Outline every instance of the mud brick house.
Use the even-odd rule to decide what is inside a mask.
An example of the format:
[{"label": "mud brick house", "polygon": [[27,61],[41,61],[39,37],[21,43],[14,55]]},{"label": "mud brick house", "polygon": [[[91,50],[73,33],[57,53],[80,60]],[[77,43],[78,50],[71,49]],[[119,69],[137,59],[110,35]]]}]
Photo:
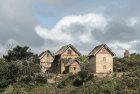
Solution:
[{"label": "mud brick house", "polygon": [[51,68],[52,63],[54,59],[54,57],[50,51],[48,50],[43,52],[39,55],[41,69],[41,72],[45,73],[46,72]]},{"label": "mud brick house", "polygon": [[54,61],[52,65],[52,71],[55,73],[63,74],[70,73],[77,73],[81,70],[79,62],[78,63],[77,58],[81,55],[80,53],[73,45],[69,44],[70,45],[66,45],[60,48],[61,49],[57,51],[55,55]]},{"label": "mud brick house", "polygon": [[88,70],[93,73],[109,73],[113,72],[113,57],[115,54],[116,53],[112,52],[110,48],[105,44],[103,44],[96,46],[89,54],[88,56],[89,62],[87,66],[86,65],[87,70]]}]

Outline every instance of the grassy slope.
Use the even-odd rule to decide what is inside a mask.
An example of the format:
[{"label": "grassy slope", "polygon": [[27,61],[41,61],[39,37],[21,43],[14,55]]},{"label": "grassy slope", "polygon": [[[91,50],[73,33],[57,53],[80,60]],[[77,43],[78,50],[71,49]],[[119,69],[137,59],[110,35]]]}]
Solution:
[{"label": "grassy slope", "polygon": [[[69,78],[69,76],[66,76],[62,78],[62,79],[58,81],[58,84],[49,84],[39,85],[32,87],[20,84],[16,84],[12,85],[7,88],[5,93],[0,93],[3,94],[139,94],[140,90],[140,58],[139,54],[138,56],[133,56],[129,58],[115,59],[114,66],[115,64],[116,69],[121,68],[123,68],[120,70],[123,70],[129,74],[127,74],[121,77],[117,77],[116,78],[115,73],[113,77],[109,77],[99,78],[94,77],[91,79],[87,81],[86,81],[84,86],[81,85],[77,86],[74,85],[75,80],[79,77],[77,76],[76,76],[72,79]],[[14,88],[15,89],[13,93],[10,92],[13,91]],[[17,92],[19,93],[14,93]]]}]

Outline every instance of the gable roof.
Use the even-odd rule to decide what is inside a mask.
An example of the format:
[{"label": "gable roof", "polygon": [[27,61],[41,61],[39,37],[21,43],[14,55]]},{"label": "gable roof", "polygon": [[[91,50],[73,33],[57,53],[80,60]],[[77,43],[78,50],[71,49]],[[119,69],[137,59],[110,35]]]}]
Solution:
[{"label": "gable roof", "polygon": [[69,44],[69,45],[62,46],[56,53],[55,55],[60,55],[64,53],[69,47],[73,49],[78,55],[82,55],[81,54],[73,45]]},{"label": "gable roof", "polygon": [[72,60],[65,65],[66,67],[71,65],[72,64],[76,62],[80,65],[78,60]]},{"label": "gable roof", "polygon": [[43,52],[39,55],[39,59],[42,59],[44,56],[45,55],[48,53],[53,57],[54,57],[52,53],[48,50]]},{"label": "gable roof", "polygon": [[94,56],[104,47],[113,55],[111,56],[115,56],[115,53],[111,51],[111,50],[106,44],[102,44],[97,46],[89,53],[88,57],[89,56],[95,55]]}]

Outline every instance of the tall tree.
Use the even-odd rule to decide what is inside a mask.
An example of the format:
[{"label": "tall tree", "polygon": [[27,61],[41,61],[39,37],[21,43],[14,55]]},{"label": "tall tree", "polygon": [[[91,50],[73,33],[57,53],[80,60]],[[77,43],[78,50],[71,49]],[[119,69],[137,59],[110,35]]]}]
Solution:
[{"label": "tall tree", "polygon": [[3,56],[3,57],[6,61],[7,62],[13,62],[21,64],[22,67],[20,68],[23,75],[34,75],[34,73],[36,73],[40,72],[40,68],[39,63],[38,55],[33,53],[32,51],[31,53],[31,49],[27,46],[21,47],[22,46],[17,46],[11,50],[9,50],[7,55]]},{"label": "tall tree", "polygon": [[33,53],[32,51],[31,53],[31,49],[27,46],[21,47],[22,46],[17,46],[11,50],[8,50],[8,54],[4,56],[2,57],[4,57],[6,61],[10,62],[11,61],[25,60],[30,60],[35,63],[39,63],[38,56],[38,55]]}]

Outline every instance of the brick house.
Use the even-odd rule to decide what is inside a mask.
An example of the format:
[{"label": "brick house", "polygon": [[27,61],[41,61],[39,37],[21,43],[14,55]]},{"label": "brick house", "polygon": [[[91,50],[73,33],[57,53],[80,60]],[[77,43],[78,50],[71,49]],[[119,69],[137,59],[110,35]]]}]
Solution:
[{"label": "brick house", "polygon": [[63,74],[70,73],[77,73],[81,70],[79,62],[78,63],[77,58],[81,55],[80,53],[73,45],[69,44],[70,45],[66,45],[62,47],[56,52],[54,60],[52,67],[52,71],[55,73]]},{"label": "brick house", "polygon": [[39,56],[40,64],[41,68],[41,72],[45,73],[46,72],[51,68],[52,63],[54,59],[54,57],[50,51],[49,50],[42,52]]},{"label": "brick house", "polygon": [[102,44],[97,46],[89,53],[88,57],[89,61],[89,62],[86,67],[87,69],[88,70],[93,73],[109,73],[113,72],[113,56],[115,56],[115,53],[111,51],[111,50],[106,44]]}]

